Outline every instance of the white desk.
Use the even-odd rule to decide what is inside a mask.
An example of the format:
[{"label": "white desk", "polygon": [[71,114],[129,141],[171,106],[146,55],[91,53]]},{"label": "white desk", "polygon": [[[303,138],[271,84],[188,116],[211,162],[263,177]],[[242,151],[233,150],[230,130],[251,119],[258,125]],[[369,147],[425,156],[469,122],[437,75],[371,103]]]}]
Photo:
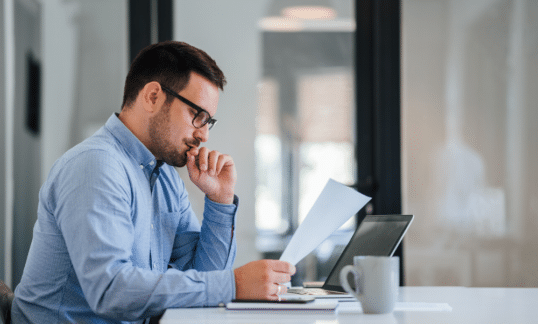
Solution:
[{"label": "white desk", "polygon": [[392,314],[382,315],[372,315],[359,313],[353,314],[342,314],[338,312],[294,311],[230,311],[222,307],[206,308],[168,309],[159,323],[165,324],[180,323],[212,324],[231,323],[287,323],[294,324],[309,323],[313,324],[364,323],[505,323],[538,323],[538,288],[475,288],[453,287],[401,287],[400,291],[399,302],[406,302],[447,303],[452,307],[452,311],[396,311]]}]

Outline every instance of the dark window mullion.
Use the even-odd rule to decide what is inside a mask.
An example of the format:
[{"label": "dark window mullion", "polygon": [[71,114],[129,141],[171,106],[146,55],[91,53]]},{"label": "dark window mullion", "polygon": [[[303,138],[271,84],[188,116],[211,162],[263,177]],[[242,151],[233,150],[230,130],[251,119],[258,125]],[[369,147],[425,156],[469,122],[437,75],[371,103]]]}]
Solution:
[{"label": "dark window mullion", "polygon": [[[400,102],[400,2],[392,0],[356,0],[356,59],[355,63],[356,73],[357,131],[356,150],[358,173],[357,189],[363,193],[372,196],[370,212],[376,214],[401,214],[401,200]],[[395,253],[400,259],[400,284],[404,285],[402,243]],[[363,209],[359,214],[359,222],[366,215]]]},{"label": "dark window mullion", "polygon": [[158,18],[156,22],[157,25],[157,41],[173,40],[173,0],[131,0],[129,3],[129,49],[130,59],[130,63],[142,49],[152,43],[152,33],[151,29],[152,24],[152,10],[157,10],[157,14],[153,16]]},{"label": "dark window mullion", "polygon": [[164,41],[171,40],[173,39],[173,0],[158,0],[158,42]]}]

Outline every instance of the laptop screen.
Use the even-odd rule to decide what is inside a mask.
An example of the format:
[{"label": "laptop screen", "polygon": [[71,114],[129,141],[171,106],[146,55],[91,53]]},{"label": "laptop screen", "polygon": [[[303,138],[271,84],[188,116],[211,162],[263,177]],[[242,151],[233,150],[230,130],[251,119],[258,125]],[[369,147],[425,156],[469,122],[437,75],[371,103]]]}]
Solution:
[{"label": "laptop screen", "polygon": [[407,229],[413,218],[413,215],[369,215],[364,218],[352,237],[336,263],[322,288],[329,290],[344,291],[340,284],[340,279],[339,275],[341,270],[345,265],[353,264],[353,256],[392,256],[402,239]]}]

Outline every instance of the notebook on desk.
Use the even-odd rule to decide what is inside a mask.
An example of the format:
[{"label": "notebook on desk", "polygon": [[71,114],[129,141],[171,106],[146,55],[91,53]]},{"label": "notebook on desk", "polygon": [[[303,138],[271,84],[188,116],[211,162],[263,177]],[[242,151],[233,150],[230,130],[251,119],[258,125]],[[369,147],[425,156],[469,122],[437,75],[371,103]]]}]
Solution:
[{"label": "notebook on desk", "polygon": [[241,301],[231,302],[226,304],[226,309],[229,310],[306,310],[329,311],[334,311],[338,305],[338,300],[325,300],[317,299],[312,302],[306,303],[290,303],[268,302],[263,301],[257,302],[239,302]]},{"label": "notebook on desk", "polygon": [[362,255],[367,256],[392,256],[402,240],[414,217],[413,215],[369,215],[364,218],[355,231],[352,237],[340,256],[321,288],[297,288],[293,287],[288,289],[288,294],[309,295],[330,298],[339,298],[346,293],[340,284],[339,274],[344,265],[353,264],[353,257]]}]

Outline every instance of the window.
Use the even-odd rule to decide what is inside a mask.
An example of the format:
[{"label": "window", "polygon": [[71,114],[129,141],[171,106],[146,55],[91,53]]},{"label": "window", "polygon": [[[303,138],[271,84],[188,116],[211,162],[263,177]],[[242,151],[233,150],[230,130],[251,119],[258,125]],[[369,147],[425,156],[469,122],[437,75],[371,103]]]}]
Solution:
[{"label": "window", "polygon": [[[354,154],[355,118],[353,52],[354,46],[354,24],[350,10],[327,20],[320,19],[310,21],[273,18],[261,20],[263,74],[258,86],[259,94],[255,145],[256,161],[256,225],[259,235],[257,246],[261,251],[269,253],[282,251],[286,242],[305,217],[329,178],[348,185],[354,185],[356,177],[356,166]],[[315,253],[317,259],[328,259],[338,243],[345,245],[348,241],[336,242],[334,238],[322,244]],[[351,218],[337,234],[348,238],[355,226],[355,219]],[[312,274],[311,280],[318,280],[322,274]],[[352,1],[346,1],[350,8]]]},{"label": "window", "polygon": [[404,183],[404,212],[414,213],[416,218],[407,235],[406,262],[408,283],[412,285],[514,286],[536,286],[538,280],[535,275],[538,259],[532,251],[536,245],[538,179],[531,167],[538,163],[536,146],[537,130],[536,92],[533,87],[537,80],[537,24],[538,2],[519,0],[470,2],[462,1],[429,1],[405,0],[402,6],[403,62],[403,162],[402,173],[408,178]]}]

